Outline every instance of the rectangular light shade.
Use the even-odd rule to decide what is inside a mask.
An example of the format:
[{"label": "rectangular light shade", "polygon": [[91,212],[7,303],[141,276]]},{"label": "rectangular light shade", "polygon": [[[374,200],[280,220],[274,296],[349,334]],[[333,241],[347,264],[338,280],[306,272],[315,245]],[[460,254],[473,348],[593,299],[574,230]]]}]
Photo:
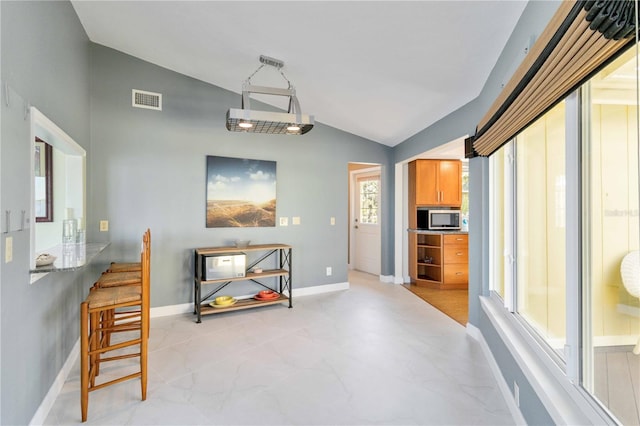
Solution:
[{"label": "rectangular light shade", "polygon": [[[226,126],[229,131],[256,133],[279,134],[304,134],[311,130],[314,125],[314,117],[310,115],[264,111],[260,111],[244,109],[238,109],[230,108],[227,113]],[[300,130],[296,132],[292,132],[286,129],[293,124],[299,125]],[[244,128],[239,126],[240,121],[253,124],[250,128]]]}]

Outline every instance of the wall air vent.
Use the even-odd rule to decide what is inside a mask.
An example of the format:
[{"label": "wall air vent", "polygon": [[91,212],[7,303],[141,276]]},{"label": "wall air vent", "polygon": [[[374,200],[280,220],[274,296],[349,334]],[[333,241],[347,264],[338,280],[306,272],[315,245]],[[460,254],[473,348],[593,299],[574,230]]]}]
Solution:
[{"label": "wall air vent", "polygon": [[161,111],[162,109],[162,94],[134,89],[132,91],[132,106],[139,108],[151,109]]}]

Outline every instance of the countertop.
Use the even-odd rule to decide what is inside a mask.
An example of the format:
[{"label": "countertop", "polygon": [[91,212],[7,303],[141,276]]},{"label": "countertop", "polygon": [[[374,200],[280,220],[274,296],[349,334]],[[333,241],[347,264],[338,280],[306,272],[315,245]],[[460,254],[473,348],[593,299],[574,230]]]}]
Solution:
[{"label": "countertop", "polygon": [[71,271],[79,269],[87,265],[111,243],[97,243],[75,244],[63,245],[55,246],[45,252],[57,257],[53,264],[38,267],[30,270],[30,274],[35,274],[51,272],[67,271]]},{"label": "countertop", "polygon": [[454,230],[434,230],[412,229],[407,229],[407,231],[411,233],[424,234],[437,234],[435,235],[442,234],[468,234],[468,231]]}]

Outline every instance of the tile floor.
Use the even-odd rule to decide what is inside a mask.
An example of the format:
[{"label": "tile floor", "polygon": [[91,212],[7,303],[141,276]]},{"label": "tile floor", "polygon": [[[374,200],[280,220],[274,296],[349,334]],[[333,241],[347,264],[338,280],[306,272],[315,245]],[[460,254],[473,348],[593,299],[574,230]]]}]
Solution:
[{"label": "tile floor", "polygon": [[[327,425],[412,425],[482,425],[514,424],[478,343],[466,335],[466,329],[401,286],[379,282],[376,276],[355,272],[350,275],[351,290],[294,299],[294,309],[280,305],[204,317],[202,324],[195,324],[191,314],[151,319],[148,399],[142,403],[138,379],[91,392],[87,425],[209,425]],[[46,420],[47,425],[80,424],[79,369],[77,362]],[[100,376],[111,374],[105,366]]]}]

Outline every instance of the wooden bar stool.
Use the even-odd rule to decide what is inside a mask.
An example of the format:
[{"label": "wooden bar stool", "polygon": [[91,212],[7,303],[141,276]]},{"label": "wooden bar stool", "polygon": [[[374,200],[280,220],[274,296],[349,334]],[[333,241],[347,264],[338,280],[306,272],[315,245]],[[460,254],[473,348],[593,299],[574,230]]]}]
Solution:
[{"label": "wooden bar stool", "polygon": [[[92,290],[99,289],[113,288],[127,286],[136,287],[139,294],[141,292],[140,287],[142,283],[142,271],[136,272],[116,272],[112,273],[104,272],[93,286]],[[138,309],[129,307],[125,312],[117,312],[116,308],[110,309],[106,309],[101,312],[101,321],[105,329],[103,338],[106,345],[110,345],[111,332],[111,327],[117,320],[121,321],[140,313]]]},{"label": "wooden bar stool", "polygon": [[[86,421],[87,417],[89,392],[131,379],[140,378],[142,399],[146,400],[147,376],[147,366],[150,290],[150,246],[147,232],[144,234],[141,258],[141,279],[139,285],[125,285],[106,287],[94,286],[80,308],[81,372],[81,406],[82,422]],[[133,358],[139,357],[139,371],[101,383],[96,383],[96,377],[100,374],[100,363]],[[110,338],[112,333],[126,332],[122,341],[112,344]],[[122,350],[129,347],[138,348],[138,352],[109,354],[109,352]]]},{"label": "wooden bar stool", "polygon": [[[141,262],[135,263],[112,263],[110,268],[106,270],[94,284],[94,288],[105,288],[121,286],[140,286],[142,278],[141,268]],[[117,315],[115,309],[107,310],[101,313],[103,323],[115,323]],[[143,246],[145,237],[148,241],[149,253],[150,258],[150,231],[148,228],[143,237]],[[110,343],[111,332],[107,331],[105,333],[106,344]],[[128,309],[126,313],[121,313],[120,316],[125,315],[129,316],[136,312]],[[117,272],[110,271],[114,265],[120,265]],[[127,269],[135,269],[138,264],[138,270],[127,271]],[[105,329],[109,330],[108,325]]]},{"label": "wooden bar stool", "polygon": [[94,287],[100,288],[113,287],[117,286],[130,285],[141,285],[142,277],[142,271],[134,271],[132,272],[103,272],[102,274],[96,282]]},{"label": "wooden bar stool", "polygon": [[141,270],[141,264],[138,262],[126,262],[120,263],[112,262],[106,272],[136,272]]},{"label": "wooden bar stool", "polygon": [[[136,272],[141,270],[141,262],[111,262],[106,272]],[[149,247],[151,243],[151,237],[150,232],[148,229],[146,233],[149,240]]]}]

